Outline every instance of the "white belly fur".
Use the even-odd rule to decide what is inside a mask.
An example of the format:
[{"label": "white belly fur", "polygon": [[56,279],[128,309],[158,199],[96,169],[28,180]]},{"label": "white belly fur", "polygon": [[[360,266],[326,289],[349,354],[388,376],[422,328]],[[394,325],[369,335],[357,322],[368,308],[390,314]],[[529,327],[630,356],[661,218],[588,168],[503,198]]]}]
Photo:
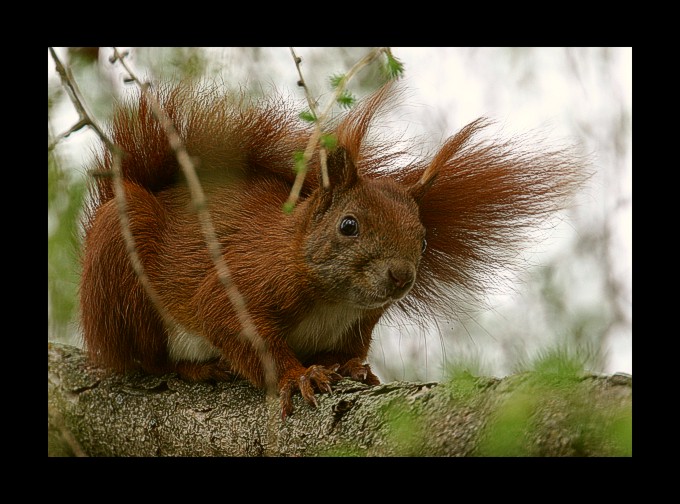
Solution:
[{"label": "white belly fur", "polygon": [[[298,358],[302,360],[320,352],[333,350],[337,348],[350,329],[360,318],[362,310],[342,305],[329,305],[318,303],[309,315],[288,335],[287,342]],[[178,327],[170,332],[168,340],[168,352],[171,360],[175,362],[183,361],[202,362],[218,357],[220,353],[219,349],[203,338]]]},{"label": "white belly fur", "polygon": [[171,360],[175,362],[183,361],[202,362],[218,357],[221,354],[219,350],[204,338],[188,332],[181,328],[176,328],[170,332],[168,340],[168,352]]},{"label": "white belly fur", "polygon": [[288,336],[287,342],[298,358],[302,360],[319,352],[329,351],[337,348],[352,326],[360,319],[362,311],[356,308],[342,305],[329,305],[318,303],[312,311]]}]

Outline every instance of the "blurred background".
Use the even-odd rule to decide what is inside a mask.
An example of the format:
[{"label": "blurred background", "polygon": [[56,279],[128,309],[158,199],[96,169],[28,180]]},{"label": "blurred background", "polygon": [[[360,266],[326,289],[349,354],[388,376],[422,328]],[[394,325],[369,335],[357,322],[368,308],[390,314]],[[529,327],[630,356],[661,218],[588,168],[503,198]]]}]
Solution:
[{"label": "blurred background", "polygon": [[[391,320],[378,327],[369,361],[382,380],[440,380],[462,366],[474,373],[500,376],[519,371],[534,357],[557,348],[580,355],[593,372],[632,372],[632,48],[404,48],[394,47],[391,53],[404,64],[404,103],[380,121],[380,127],[392,137],[418,139],[425,153],[480,115],[495,119],[503,135],[536,131],[555,144],[578,143],[591,160],[594,175],[569,211],[564,212],[541,234],[539,243],[529,243],[523,257],[525,268],[489,293],[482,306],[461,307],[460,313],[427,326],[412,320]],[[57,75],[52,57],[48,54],[48,218],[48,338],[81,346],[77,308],[79,220],[86,194],[86,170],[99,141],[85,128],[61,138],[79,119]],[[145,79],[212,78],[226,88],[261,96],[277,91],[307,108],[289,48],[118,48],[130,50],[129,63]],[[110,115],[113,99],[134,91],[120,65],[110,63],[111,48],[55,48],[60,59],[69,66],[93,116],[103,125]],[[323,107],[331,97],[330,76],[345,73],[372,48],[295,48],[310,91]],[[382,81],[377,63],[359,73],[349,88],[358,98],[376,89]]]}]

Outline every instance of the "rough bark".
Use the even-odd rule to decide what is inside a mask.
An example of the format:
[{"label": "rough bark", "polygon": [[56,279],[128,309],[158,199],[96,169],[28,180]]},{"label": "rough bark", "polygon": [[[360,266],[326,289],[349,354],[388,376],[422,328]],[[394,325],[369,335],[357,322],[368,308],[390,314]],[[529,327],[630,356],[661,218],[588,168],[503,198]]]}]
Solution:
[{"label": "rough bark", "polygon": [[582,456],[631,455],[632,377],[627,375],[554,377],[525,373],[501,379],[461,375],[446,384],[394,382],[372,387],[346,380],[336,386],[332,395],[318,394],[318,409],[310,408],[299,396],[295,398],[295,413],[282,422],[278,402],[241,380],[228,383],[187,383],[172,374],[160,377],[133,374],[125,376],[113,375],[90,366],[84,354],[77,347],[48,343],[48,455],[55,456],[285,456],[342,455],[379,456],[473,456],[477,455]]}]

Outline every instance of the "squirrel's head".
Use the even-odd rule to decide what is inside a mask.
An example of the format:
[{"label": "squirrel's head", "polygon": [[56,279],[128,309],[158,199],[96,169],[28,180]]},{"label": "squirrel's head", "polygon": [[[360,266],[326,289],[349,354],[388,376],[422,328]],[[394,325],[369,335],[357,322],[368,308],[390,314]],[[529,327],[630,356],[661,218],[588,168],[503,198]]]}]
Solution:
[{"label": "squirrel's head", "polygon": [[[365,142],[374,115],[394,103],[399,95],[395,86],[388,84],[350,110],[333,129],[339,147],[328,156],[329,187],[311,185],[302,221],[305,264],[315,277],[313,284],[321,286],[331,302],[343,302],[368,309],[388,306],[397,300],[400,309],[423,316],[455,312],[462,300],[477,299],[507,272],[521,269],[520,257],[529,231],[541,228],[552,213],[565,207],[569,200],[589,177],[581,156],[569,148],[556,149],[524,136],[512,138],[477,138],[490,122],[482,118],[472,122],[448,139],[431,157],[410,161],[411,153],[394,151],[387,142]],[[430,247],[423,255],[426,228]],[[385,168],[403,162],[399,169],[386,172]]]},{"label": "squirrel's head", "polygon": [[330,185],[324,188],[322,182],[308,200],[306,210],[308,226],[303,251],[313,275],[330,302],[339,302],[366,309],[384,307],[406,296],[415,282],[422,255],[426,247],[425,229],[420,220],[417,201],[421,187],[409,190],[388,177],[375,179],[363,178],[358,175],[356,166],[344,148],[339,147],[329,154],[327,163]]}]

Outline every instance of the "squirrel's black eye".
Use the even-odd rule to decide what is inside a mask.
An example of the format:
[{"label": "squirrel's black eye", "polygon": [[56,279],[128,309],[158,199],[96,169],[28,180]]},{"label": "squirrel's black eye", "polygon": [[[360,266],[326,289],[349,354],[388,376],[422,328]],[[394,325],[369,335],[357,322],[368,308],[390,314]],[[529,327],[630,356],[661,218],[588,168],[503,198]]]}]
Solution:
[{"label": "squirrel's black eye", "polygon": [[358,236],[359,232],[359,227],[358,222],[353,216],[347,216],[342,218],[340,222],[339,229],[342,234],[346,236]]},{"label": "squirrel's black eye", "polygon": [[427,248],[427,243],[426,239],[423,239],[422,242],[421,250],[421,254],[425,252]]}]

